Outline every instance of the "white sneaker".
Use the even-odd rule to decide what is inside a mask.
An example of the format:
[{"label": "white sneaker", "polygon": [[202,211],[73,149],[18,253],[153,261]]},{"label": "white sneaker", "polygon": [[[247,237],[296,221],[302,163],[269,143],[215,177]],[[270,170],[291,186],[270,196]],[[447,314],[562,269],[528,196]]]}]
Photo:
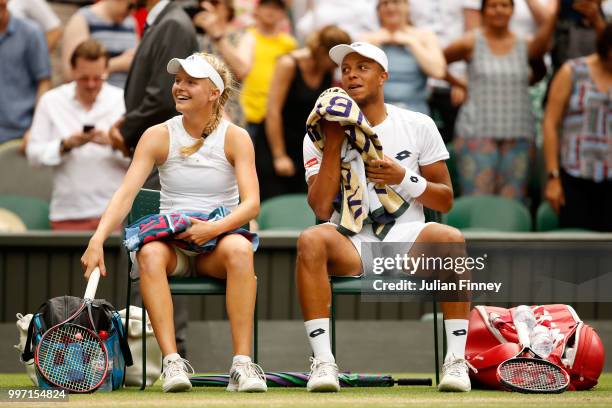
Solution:
[{"label": "white sneaker", "polygon": [[258,365],[250,361],[244,362],[235,362],[230,369],[229,382],[226,390],[232,392],[266,392],[267,390],[266,378],[262,368]]},{"label": "white sneaker", "polygon": [[340,388],[338,377],[338,367],[335,363],[323,361],[313,357],[310,358],[311,363],[309,379],[307,385],[307,391],[312,392],[338,392]]},{"label": "white sneaker", "polygon": [[163,383],[162,388],[163,392],[182,392],[191,390],[192,386],[188,374],[193,374],[194,372],[193,368],[187,360],[182,358],[176,358],[178,359],[168,361],[161,376]]},{"label": "white sneaker", "polygon": [[442,378],[438,386],[438,390],[444,392],[467,392],[471,390],[471,384],[469,376],[469,368],[477,372],[476,369],[463,358],[454,358],[444,363],[442,373]]}]

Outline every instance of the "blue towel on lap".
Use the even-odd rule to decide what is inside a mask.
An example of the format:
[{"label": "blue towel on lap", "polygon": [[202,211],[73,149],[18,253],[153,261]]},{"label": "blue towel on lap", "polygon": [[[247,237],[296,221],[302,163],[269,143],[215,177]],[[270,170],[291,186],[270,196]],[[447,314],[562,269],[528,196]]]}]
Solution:
[{"label": "blue towel on lap", "polygon": [[175,239],[174,237],[188,229],[192,224],[190,218],[194,218],[204,221],[215,221],[226,217],[230,212],[226,207],[218,207],[208,214],[207,213],[190,211],[164,214],[153,214],[145,216],[125,228],[125,235],[124,246],[130,251],[138,251],[142,246],[151,241],[159,240],[170,242],[179,248],[198,253],[207,253],[214,250],[219,239],[228,234],[239,234],[245,237],[252,243],[253,251],[256,251],[259,241],[258,235],[243,228],[238,228],[224,233],[210,240],[202,245],[198,245],[190,241]]}]

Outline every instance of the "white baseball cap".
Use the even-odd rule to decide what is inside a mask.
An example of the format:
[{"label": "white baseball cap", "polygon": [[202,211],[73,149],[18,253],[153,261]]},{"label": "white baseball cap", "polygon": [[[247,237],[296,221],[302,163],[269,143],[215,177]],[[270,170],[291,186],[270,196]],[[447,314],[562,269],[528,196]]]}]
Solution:
[{"label": "white baseball cap", "polygon": [[167,72],[174,75],[178,73],[182,67],[187,74],[195,78],[209,78],[222,94],[224,90],[224,83],[220,75],[206,59],[196,54],[194,54],[184,59],[174,58],[169,61],[167,65]]},{"label": "white baseball cap", "polygon": [[346,55],[355,52],[365,57],[372,59],[382,66],[382,67],[386,73],[388,70],[388,60],[384,51],[378,47],[365,42],[355,42],[349,45],[347,44],[342,44],[334,46],[329,52],[330,58],[340,67]]}]

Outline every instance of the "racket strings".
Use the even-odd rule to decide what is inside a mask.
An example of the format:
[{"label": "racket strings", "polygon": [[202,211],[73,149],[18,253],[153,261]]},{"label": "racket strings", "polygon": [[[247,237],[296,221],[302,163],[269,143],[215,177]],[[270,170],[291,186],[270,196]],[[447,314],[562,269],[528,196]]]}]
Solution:
[{"label": "racket strings", "polygon": [[500,373],[501,379],[510,385],[528,390],[537,391],[555,391],[564,388],[567,384],[567,378],[561,369],[552,365],[537,360],[529,361],[522,360],[514,361],[510,360],[503,364],[500,368]]},{"label": "racket strings", "polygon": [[107,356],[101,343],[91,332],[84,328],[73,324],[67,324],[49,332],[41,342],[38,351],[38,366],[42,374],[53,384],[71,391],[80,392],[87,392],[93,390],[101,383],[105,376],[107,365]]}]

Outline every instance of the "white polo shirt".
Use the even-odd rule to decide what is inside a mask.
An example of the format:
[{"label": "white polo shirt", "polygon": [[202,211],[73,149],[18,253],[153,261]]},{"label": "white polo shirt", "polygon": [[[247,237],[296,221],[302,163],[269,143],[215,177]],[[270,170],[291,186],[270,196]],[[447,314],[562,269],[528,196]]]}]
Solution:
[{"label": "white polo shirt", "polygon": [[75,97],[76,83],[72,82],[50,90],[42,96],[36,109],[31,129],[31,133],[27,148],[27,158],[32,165],[44,165],[53,167],[53,187],[50,210],[50,221],[58,221],[100,217],[115,191],[120,185],[130,162],[119,151],[115,151],[108,145],[102,145],[91,142],[73,149],[64,155],[60,155],[60,142],[74,134],[81,131],[84,125],[94,125],[97,130],[107,131],[125,112],[123,93],[121,89],[108,84],[104,84],[91,110],[86,110]]},{"label": "white polo shirt", "polygon": [[[429,116],[397,107],[386,103],[387,113],[387,118],[381,123],[373,128],[377,134],[382,145],[384,154],[392,158],[401,165],[408,169],[420,174],[420,166],[425,166],[449,158],[449,154],[445,146],[442,138],[434,122]],[[390,186],[410,203],[410,207],[397,219],[396,224],[400,224],[417,221],[424,222],[423,206],[408,194],[402,186],[406,180],[400,184]],[[322,158],[322,154],[306,134],[303,144],[303,154],[306,180],[319,172]],[[335,224],[339,219],[339,215],[335,210],[331,220]]]}]

